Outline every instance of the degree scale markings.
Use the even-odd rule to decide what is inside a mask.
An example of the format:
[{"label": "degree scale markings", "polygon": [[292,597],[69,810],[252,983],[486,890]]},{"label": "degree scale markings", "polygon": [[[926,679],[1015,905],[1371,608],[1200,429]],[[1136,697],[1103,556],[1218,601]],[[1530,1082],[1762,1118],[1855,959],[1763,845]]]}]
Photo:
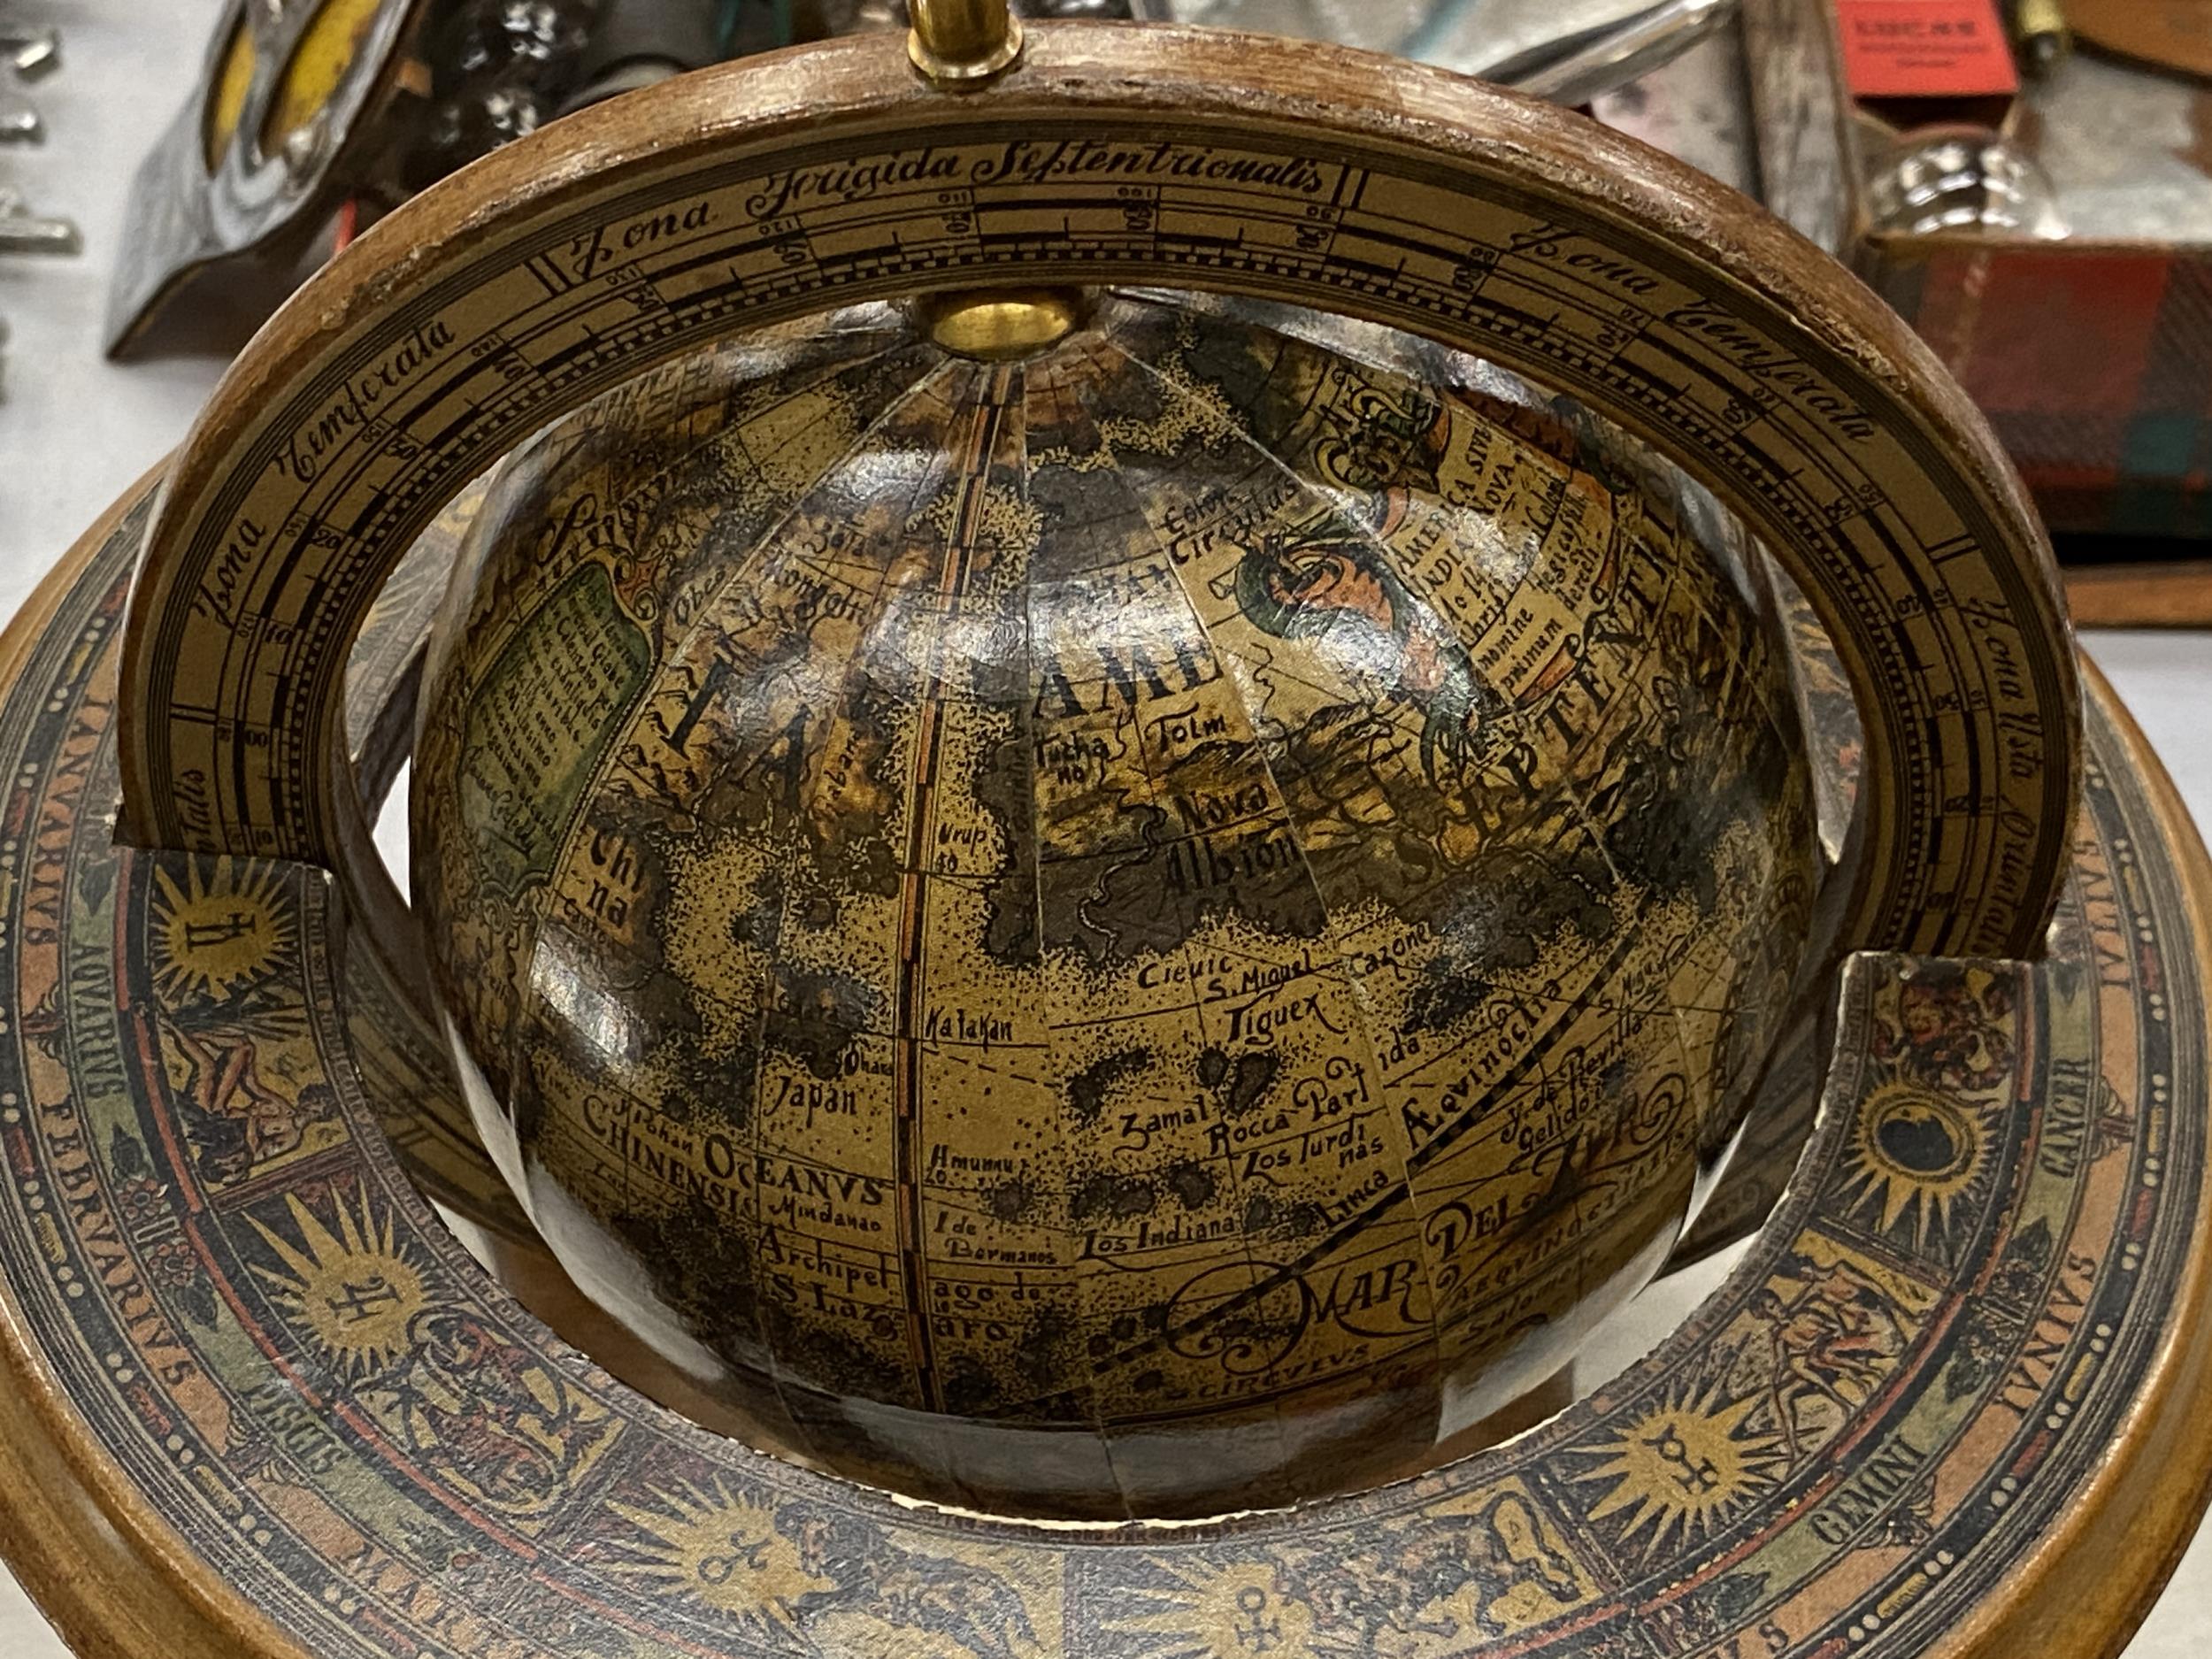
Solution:
[{"label": "degree scale markings", "polygon": [[[130,821],[142,839],[327,857],[334,833],[330,729],[343,645],[388,560],[455,487],[526,429],[648,363],[738,328],[845,302],[1000,277],[1152,280],[1333,305],[1448,338],[1581,396],[1686,458],[1796,557],[1870,706],[1872,887],[1850,937],[1929,949],[2032,949],[2050,896],[2072,766],[2070,678],[2032,527],[1989,510],[1968,441],[1933,442],[1925,417],[1750,292],[1547,183],[1432,150],[1413,155],[1302,127],[1287,146],[1263,118],[1179,110],[1164,141],[1162,114],[1052,105],[999,122],[956,119],[1018,92],[1020,71],[1001,90],[907,114],[905,133],[859,132],[807,145],[646,158],[582,206],[513,211],[526,233],[471,259],[450,256],[319,357],[304,389],[233,417],[259,428],[247,443],[216,425],[186,461],[137,598],[133,710],[171,708],[187,662],[219,664],[211,722],[134,713]],[[241,610],[296,626],[288,641],[222,625],[205,595],[227,586]],[[1942,769],[1932,759],[1939,710],[1950,721]],[[1987,561],[1947,556],[1963,541],[1991,552]],[[1955,893],[1962,914],[1929,913]]]},{"label": "degree scale markings", "polygon": [[[621,297],[627,299],[636,295],[641,288],[657,296],[657,292],[648,279],[641,279],[633,282],[626,280],[638,277],[635,267],[623,266],[606,273],[610,280],[618,277],[626,280],[624,288],[619,291]],[[526,338],[536,339],[554,332],[563,324],[572,320],[568,315],[557,314],[550,323],[539,323],[522,331]],[[797,245],[796,239],[775,231],[772,221],[772,227],[769,233],[759,237],[757,245],[767,247],[793,248]],[[528,368],[532,378],[542,383],[557,384],[565,377],[558,373],[548,376],[536,365],[527,365],[526,359],[520,359],[518,356],[502,356],[504,361],[524,361]],[[442,441],[449,440],[457,435],[454,428],[449,426],[442,432],[433,434],[427,440],[429,447],[437,448]],[[377,503],[378,511],[374,516],[378,518],[387,518],[391,514],[392,502],[388,498]],[[480,419],[507,399],[503,397],[488,403],[477,404]],[[606,336],[588,330],[587,324],[587,331],[591,342],[592,355],[596,355],[596,349]],[[694,258],[675,268],[680,271],[687,268],[695,268],[705,260]],[[1483,280],[1484,286],[1487,286],[1491,276],[1494,275],[1499,266],[1495,263],[1487,268]],[[584,257],[588,264],[596,258],[599,250],[595,247],[585,250]],[[1785,497],[1777,502],[1786,511],[1798,503],[1789,503]],[[1555,334],[1559,332],[1548,323],[1542,326],[1542,332]],[[1509,259],[1519,259],[1519,250],[1515,250],[1503,256]],[[431,397],[425,400],[434,403],[436,391],[443,388],[433,388]],[[1513,319],[1504,323],[1509,329],[1521,319]],[[487,336],[488,341],[498,341],[500,336],[495,333]],[[541,262],[533,270],[541,271],[544,265]],[[372,520],[370,527],[381,528]],[[1556,290],[1558,284],[1547,285]],[[572,356],[576,353],[572,351],[561,355]],[[1770,397],[1767,401],[1770,408],[1772,401]],[[1317,265],[1319,260],[1310,260]],[[509,346],[508,350],[511,352],[513,349]],[[1577,364],[1581,368],[1585,364]],[[503,347],[506,342],[500,340]],[[476,424],[472,421],[466,424]]]}]

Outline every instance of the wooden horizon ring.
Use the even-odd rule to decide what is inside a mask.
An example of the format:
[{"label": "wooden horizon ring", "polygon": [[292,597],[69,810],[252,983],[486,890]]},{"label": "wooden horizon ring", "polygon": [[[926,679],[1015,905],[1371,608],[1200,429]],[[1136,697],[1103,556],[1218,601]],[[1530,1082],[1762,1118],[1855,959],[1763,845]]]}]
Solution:
[{"label": "wooden horizon ring", "polygon": [[407,204],[304,287],[237,361],[180,457],[133,595],[123,680],[121,835],[144,844],[340,863],[367,839],[343,766],[342,680],[348,649],[383,578],[441,504],[526,434],[649,364],[747,328],[856,301],[1013,282],[1146,282],[1287,299],[1401,326],[1486,357],[1577,396],[1684,464],[1770,541],[1833,634],[1867,721],[1861,869],[1839,943],[1947,954],[2035,955],[2056,892],[2080,770],[2078,686],[2043,534],[1982,420],[1906,327],[1824,255],[1713,181],[1584,119],[1439,70],[1310,43],[1166,27],[1064,25],[1033,28],[1021,62],[979,91],[931,89],[894,35],[856,37],[712,69],[562,121]]}]

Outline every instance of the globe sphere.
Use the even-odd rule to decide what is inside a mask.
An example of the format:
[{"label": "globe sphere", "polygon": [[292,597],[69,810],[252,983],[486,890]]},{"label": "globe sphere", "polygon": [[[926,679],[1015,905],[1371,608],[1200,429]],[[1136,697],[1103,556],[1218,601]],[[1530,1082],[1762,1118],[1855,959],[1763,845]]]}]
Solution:
[{"label": "globe sphere", "polygon": [[1551,1371],[1664,1258],[1778,1038],[1808,936],[1816,872],[1809,785],[1786,658],[1759,579],[1713,509],[1627,440],[1478,362],[1386,330],[1253,303],[1110,293],[1051,300],[1048,317],[862,307],[685,359],[610,392],[510,458],[469,534],[427,664],[411,802],[414,900],[480,1130],[543,1239],[582,1291],[771,1446],[920,1498],[1076,1517],[1195,1515],[1305,1498],[1415,1467]]}]

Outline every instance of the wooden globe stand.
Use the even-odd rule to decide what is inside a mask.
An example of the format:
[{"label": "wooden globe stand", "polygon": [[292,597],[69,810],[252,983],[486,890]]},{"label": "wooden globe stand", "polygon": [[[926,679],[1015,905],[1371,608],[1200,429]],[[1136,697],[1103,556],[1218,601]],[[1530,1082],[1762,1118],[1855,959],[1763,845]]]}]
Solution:
[{"label": "wooden globe stand", "polygon": [[[2140,1616],[2203,1509],[2212,1440],[2192,1408],[2208,1371],[2206,866],[2202,848],[2141,740],[2093,676],[2079,744],[2077,673],[2038,530],[1979,421],[1903,328],[1820,257],[1712,185],[1571,118],[1432,71],[1304,45],[1174,30],[1040,26],[1023,42],[926,10],[916,43],[860,38],[703,74],[563,123],[422,196],[308,287],[243,357],[187,449],[94,526],[0,643],[0,1548],[81,1651],[138,1655],[1141,1655],[1555,1654],[1562,1656],[2110,1654]],[[1819,611],[1867,722],[1855,867],[1833,927],[1847,949],[1825,1093],[1809,1141],[1768,1124],[1738,1180],[1789,1189],[1726,1282],[1652,1356],[1525,1437],[1369,1494],[1192,1525],[1036,1525],[916,1505],[765,1456],[659,1408],[552,1334],[465,1252],[421,1194],[446,1199],[529,1263],[527,1236],[473,1141],[367,840],[365,803],[389,780],[404,678],[436,580],[440,508],[510,442],[645,364],[739,329],[867,296],[1091,280],[1220,288],[1352,311],[1483,353],[1572,393],[1664,449],[1765,535]]]}]

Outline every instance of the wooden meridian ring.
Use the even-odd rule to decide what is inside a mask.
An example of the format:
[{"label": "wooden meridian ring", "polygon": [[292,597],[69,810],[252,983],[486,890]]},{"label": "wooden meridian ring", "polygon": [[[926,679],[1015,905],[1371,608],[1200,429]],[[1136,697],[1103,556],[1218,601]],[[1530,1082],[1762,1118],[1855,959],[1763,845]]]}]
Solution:
[{"label": "wooden meridian ring", "polygon": [[1712,181],[1579,118],[1428,67],[1311,44],[1171,27],[1039,26],[1016,65],[984,88],[951,94],[918,75],[896,36],[854,38],[709,71],[556,124],[411,202],[305,287],[237,362],[176,464],[131,603],[119,737],[125,837],[142,844],[342,863],[361,832],[341,742],[345,655],[384,576],[442,503],[526,434],[649,364],[748,328],[863,299],[1038,281],[1150,283],[1245,293],[1359,315],[1486,356],[1575,396],[1652,442],[1718,492],[1772,543],[1832,630],[1867,719],[1861,871],[1840,933],[1843,945],[2009,956],[2036,954],[2058,883],[2079,778],[2078,684],[2043,537],[2010,469],[1963,396],[1901,323],[1823,255]]}]

